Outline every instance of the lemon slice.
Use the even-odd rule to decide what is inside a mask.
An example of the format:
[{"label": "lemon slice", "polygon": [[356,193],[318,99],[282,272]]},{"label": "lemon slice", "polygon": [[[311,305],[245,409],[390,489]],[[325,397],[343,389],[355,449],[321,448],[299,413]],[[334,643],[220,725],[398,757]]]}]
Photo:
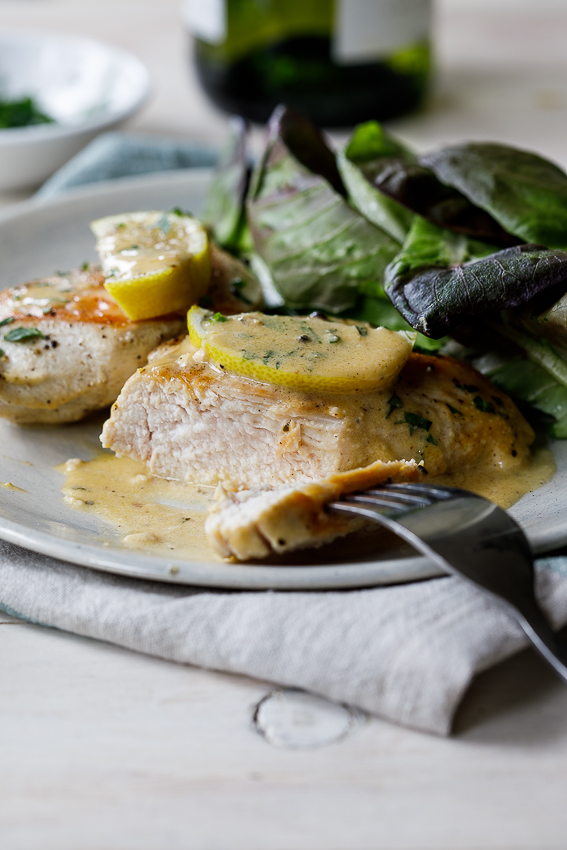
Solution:
[{"label": "lemon slice", "polygon": [[256,312],[225,316],[193,306],[188,313],[188,328],[191,342],[204,352],[209,361],[224,370],[260,381],[303,390],[330,392],[370,391],[385,388],[395,380],[411,353],[416,334],[392,331],[363,324],[350,324],[313,317],[271,316]]},{"label": "lemon slice", "polygon": [[130,320],[140,320],[186,309],[206,293],[210,278],[210,259],[207,233],[200,222],[188,215],[159,211],[144,211],[110,216],[93,221],[90,226],[95,236],[107,290]]}]

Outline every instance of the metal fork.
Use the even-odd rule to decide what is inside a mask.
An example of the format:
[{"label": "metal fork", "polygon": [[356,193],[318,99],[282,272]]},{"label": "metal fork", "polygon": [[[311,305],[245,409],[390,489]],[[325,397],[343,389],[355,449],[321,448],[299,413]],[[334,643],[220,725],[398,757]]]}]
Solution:
[{"label": "metal fork", "polygon": [[553,631],[535,598],[533,558],[525,535],[516,522],[503,510],[493,503],[463,489],[419,484],[389,484],[350,495],[329,505],[330,510],[366,517],[386,527],[434,561],[445,571],[459,576],[504,604],[516,617],[530,641],[549,664],[567,683],[567,641]]}]

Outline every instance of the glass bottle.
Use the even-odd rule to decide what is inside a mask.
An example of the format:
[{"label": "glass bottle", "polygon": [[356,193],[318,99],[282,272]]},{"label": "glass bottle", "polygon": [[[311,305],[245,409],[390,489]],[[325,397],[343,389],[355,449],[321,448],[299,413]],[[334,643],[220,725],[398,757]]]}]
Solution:
[{"label": "glass bottle", "polygon": [[213,102],[225,111],[242,115],[255,122],[264,122],[279,102],[297,107],[318,124],[329,127],[347,126],[369,119],[386,120],[416,109],[422,102],[429,81],[431,64],[430,29],[432,0],[184,0],[184,17],[194,41],[194,58],[201,84]]}]

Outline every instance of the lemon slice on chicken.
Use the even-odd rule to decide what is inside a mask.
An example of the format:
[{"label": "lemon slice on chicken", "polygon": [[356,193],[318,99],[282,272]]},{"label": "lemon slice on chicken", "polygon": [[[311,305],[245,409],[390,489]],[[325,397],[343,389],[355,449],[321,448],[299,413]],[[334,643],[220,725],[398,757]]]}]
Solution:
[{"label": "lemon slice on chicken", "polygon": [[150,318],[186,309],[206,293],[210,278],[210,263],[208,237],[203,225],[192,216],[162,211],[145,211],[110,216],[93,221],[90,226],[97,240],[97,248],[106,282],[104,286],[130,320],[138,320]]},{"label": "lemon slice on chicken", "polygon": [[191,342],[204,352],[205,357],[220,369],[260,381],[308,391],[337,392],[367,391],[385,388],[395,380],[411,353],[415,334],[392,331],[363,324],[353,324],[336,321],[332,322],[317,317],[271,316],[256,312],[225,316],[193,306],[188,313],[188,328]]}]

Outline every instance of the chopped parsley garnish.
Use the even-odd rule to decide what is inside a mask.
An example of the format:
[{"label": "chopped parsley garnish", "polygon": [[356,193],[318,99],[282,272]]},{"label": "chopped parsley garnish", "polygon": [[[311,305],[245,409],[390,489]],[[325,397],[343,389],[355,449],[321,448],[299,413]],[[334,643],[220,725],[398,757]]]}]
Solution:
[{"label": "chopped parsley garnish", "polygon": [[83,262],[81,266],[81,270],[84,271],[88,271],[89,269],[89,262]]},{"label": "chopped parsley garnish", "polygon": [[183,209],[179,207],[174,207],[169,211],[173,214],[179,217],[184,216],[194,217],[192,213]]},{"label": "chopped parsley garnish", "polygon": [[410,436],[412,436],[415,430],[419,428],[428,431],[430,430],[432,424],[431,420],[426,419],[418,414],[412,412],[404,411],[404,422],[408,424],[410,432]]},{"label": "chopped parsley garnish", "polygon": [[477,395],[473,399],[473,403],[477,410],[484,412],[491,413],[495,413],[495,409],[493,404],[486,401]]},{"label": "chopped parsley garnish", "polygon": [[27,96],[19,99],[9,100],[0,99],[0,129],[22,127],[50,123],[54,123],[55,119],[40,110],[32,97]]},{"label": "chopped parsley garnish", "polygon": [[334,344],[340,342],[340,337],[337,335],[333,333],[329,333],[327,338],[329,343]]},{"label": "chopped parsley garnish", "polygon": [[368,333],[368,329],[366,327],[355,325],[356,329],[361,337],[367,337]]},{"label": "chopped parsley garnish", "polygon": [[403,407],[403,403],[394,393],[388,402],[389,408],[385,418],[388,419],[393,411],[396,409],[400,409]]},{"label": "chopped parsley garnish", "polygon": [[465,391],[470,393],[474,393],[479,391],[478,387],[474,385],[462,385],[456,382],[455,383],[455,384],[457,388]]},{"label": "chopped parsley garnish", "polygon": [[434,437],[430,434],[429,433],[426,442],[433,444],[435,446],[439,445],[438,444]]},{"label": "chopped parsley garnish", "polygon": [[211,317],[210,321],[219,322],[227,322],[228,320],[229,319],[222,314],[223,313],[217,312]]},{"label": "chopped parsley garnish", "polygon": [[446,403],[446,404],[449,409],[453,414],[462,415],[463,415],[461,411],[450,404],[448,403]]},{"label": "chopped parsley garnish", "polygon": [[0,350],[0,357],[3,357],[4,356],[4,352],[1,348]]},{"label": "chopped parsley garnish", "polygon": [[38,329],[33,327],[18,327],[7,332],[3,340],[10,342],[23,342],[31,339],[38,338],[44,339],[43,333]]},{"label": "chopped parsley garnish", "polygon": [[11,324],[15,321],[15,317],[7,317],[0,321],[0,327]]}]

